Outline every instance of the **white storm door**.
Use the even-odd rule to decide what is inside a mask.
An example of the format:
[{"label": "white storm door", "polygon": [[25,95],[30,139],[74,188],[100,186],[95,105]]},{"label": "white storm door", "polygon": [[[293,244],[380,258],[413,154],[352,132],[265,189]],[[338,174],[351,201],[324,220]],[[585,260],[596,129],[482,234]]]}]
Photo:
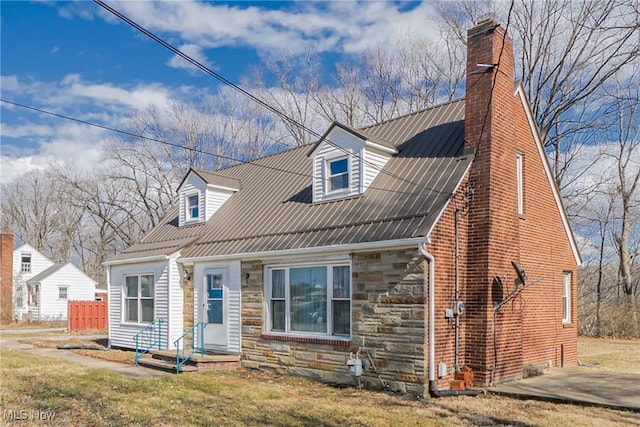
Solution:
[{"label": "white storm door", "polygon": [[218,347],[227,345],[227,329],[228,321],[227,317],[228,283],[228,268],[213,268],[204,270],[203,291],[201,294],[200,311],[200,319],[207,324],[204,330],[204,343],[205,347]]}]

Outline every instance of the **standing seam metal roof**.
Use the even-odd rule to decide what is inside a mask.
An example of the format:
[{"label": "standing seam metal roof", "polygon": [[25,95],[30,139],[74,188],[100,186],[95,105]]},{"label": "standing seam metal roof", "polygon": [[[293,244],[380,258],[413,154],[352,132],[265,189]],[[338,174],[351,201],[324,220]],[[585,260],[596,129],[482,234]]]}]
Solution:
[{"label": "standing seam metal roof", "polygon": [[203,225],[178,228],[176,208],[143,240],[143,244],[133,246],[110,260],[146,257],[154,255],[159,251],[185,247],[180,256],[197,257],[318,247],[411,238],[425,236],[452,195],[472,160],[472,155],[464,155],[464,100],[459,100],[362,129],[362,134],[387,142],[399,151],[389,161],[363,195],[318,203],[312,203],[312,161],[308,156],[308,145],[217,171],[214,175],[224,182],[238,183],[242,187]]}]

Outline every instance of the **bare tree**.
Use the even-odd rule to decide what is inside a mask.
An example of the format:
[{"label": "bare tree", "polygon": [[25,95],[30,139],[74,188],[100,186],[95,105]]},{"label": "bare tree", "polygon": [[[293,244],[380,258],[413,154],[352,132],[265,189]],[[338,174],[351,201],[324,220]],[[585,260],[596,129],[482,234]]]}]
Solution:
[{"label": "bare tree", "polygon": [[71,255],[72,237],[79,225],[82,216],[82,212],[64,203],[52,175],[47,171],[35,170],[22,175],[11,182],[2,185],[2,196],[0,200],[0,220],[2,229],[11,230],[18,239],[24,243],[28,243],[36,249],[55,261],[68,261]]},{"label": "bare tree", "polygon": [[640,89],[629,80],[637,78],[640,65],[633,68],[630,78],[623,80],[616,79],[615,85],[610,93],[612,100],[610,113],[611,117],[604,116],[604,120],[609,120],[612,125],[607,133],[608,139],[615,142],[615,149],[604,154],[614,160],[616,175],[616,185],[614,189],[617,203],[616,216],[612,232],[619,257],[619,275],[622,289],[629,305],[634,324],[638,323],[638,310],[636,296],[638,292],[638,282],[633,280],[633,271],[634,259],[640,252]]},{"label": "bare tree", "polygon": [[523,83],[544,141],[550,155],[558,183],[562,188],[564,172],[572,158],[565,155],[572,152],[571,145],[577,141],[572,136],[579,133],[583,137],[589,133],[602,112],[597,108],[603,87],[613,78],[621,73],[626,66],[637,61],[640,54],[640,17],[636,0],[611,0],[576,2],[569,0],[548,1],[514,0],[511,16],[507,16],[507,10],[497,2],[474,2],[468,1],[448,2],[439,9],[441,17],[454,34],[464,40],[464,30],[487,14],[497,16],[509,24],[509,31],[513,38],[518,59],[517,72]]}]

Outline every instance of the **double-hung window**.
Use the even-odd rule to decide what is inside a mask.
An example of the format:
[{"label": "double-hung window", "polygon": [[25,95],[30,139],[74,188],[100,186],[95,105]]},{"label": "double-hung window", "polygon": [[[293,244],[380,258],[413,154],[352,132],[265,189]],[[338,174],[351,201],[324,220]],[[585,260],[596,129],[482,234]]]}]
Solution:
[{"label": "double-hung window", "polygon": [[68,287],[59,286],[59,299],[67,299],[68,297]]},{"label": "double-hung window", "polygon": [[126,322],[145,323],[153,321],[154,317],[154,275],[133,275],[125,277],[125,302],[124,319]]},{"label": "double-hung window", "polygon": [[524,155],[519,152],[516,155],[516,180],[517,212],[520,216],[524,214],[524,198],[523,175],[523,163]]},{"label": "double-hung window", "polygon": [[571,272],[564,272],[563,275],[562,298],[563,316],[563,324],[567,324],[571,323],[571,281],[572,277]]},{"label": "double-hung window", "polygon": [[22,255],[21,253],[21,272],[26,273],[30,273],[31,271],[31,254],[27,253],[23,253]]},{"label": "double-hung window", "polygon": [[199,194],[195,194],[186,196],[186,206],[187,210],[186,215],[187,221],[193,221],[199,219]]},{"label": "double-hung window", "polygon": [[349,265],[338,264],[326,265],[271,267],[267,269],[268,318],[267,323],[269,332],[299,335],[312,335],[351,336],[351,270]]},{"label": "double-hung window", "polygon": [[340,158],[327,161],[328,179],[328,192],[335,192],[349,189],[349,164],[347,156]]}]

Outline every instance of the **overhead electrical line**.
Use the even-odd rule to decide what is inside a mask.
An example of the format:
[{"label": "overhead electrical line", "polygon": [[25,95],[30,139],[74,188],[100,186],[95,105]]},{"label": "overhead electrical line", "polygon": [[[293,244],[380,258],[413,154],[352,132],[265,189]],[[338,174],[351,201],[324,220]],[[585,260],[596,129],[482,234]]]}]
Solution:
[{"label": "overhead electrical line", "polygon": [[[217,157],[235,163],[231,166],[238,164],[250,164],[258,167],[313,179],[313,175],[309,174],[263,164],[256,162],[264,157],[250,161],[210,152],[205,150],[189,147],[159,139],[138,134],[128,131],[72,117],[58,113],[0,98],[0,102],[5,103],[29,110],[67,120],[73,121],[81,124],[98,128],[132,137],[159,143],[176,148],[187,150],[197,153]],[[372,186],[368,186],[371,189],[387,192],[417,196],[423,196],[425,193],[420,193],[389,189]],[[448,195],[449,193],[439,192]]]},{"label": "overhead electrical line", "polygon": [[[285,121],[301,129],[317,138],[321,138],[323,136],[292,118],[280,110],[254,95],[240,86],[232,82],[226,78],[178,49],[163,39],[104,2],[100,0],[92,0],[98,5],[124,22],[137,30],[207,74],[233,89],[267,109]],[[404,177],[386,171],[376,164],[371,163],[364,159],[356,153],[352,153],[334,143],[325,137],[325,141],[334,147],[348,154],[358,158],[364,163],[369,165],[382,173],[417,187],[419,185]],[[439,191],[432,188],[431,191]]]}]

